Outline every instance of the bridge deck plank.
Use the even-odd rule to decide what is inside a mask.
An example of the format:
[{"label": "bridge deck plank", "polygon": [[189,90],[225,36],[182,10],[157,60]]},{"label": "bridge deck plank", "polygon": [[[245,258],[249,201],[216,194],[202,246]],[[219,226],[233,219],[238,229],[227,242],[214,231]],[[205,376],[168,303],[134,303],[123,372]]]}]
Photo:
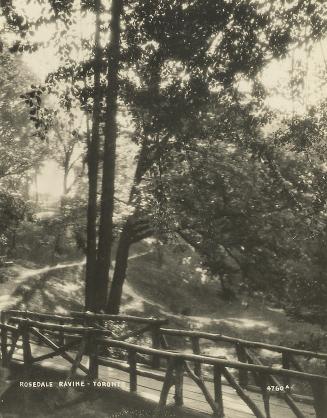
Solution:
[{"label": "bridge deck plank", "polygon": [[[249,418],[255,417],[246,404],[241,400],[230,386],[223,384],[223,399],[225,415],[226,418]],[[189,408],[194,410],[211,416],[211,409],[197,385],[189,378],[185,376],[183,389],[184,395],[184,405]],[[163,383],[150,378],[138,376],[137,378],[138,388],[137,392],[139,395],[154,401],[158,401]],[[120,383],[120,388],[129,392],[129,373],[109,367],[99,366],[99,378],[104,381],[115,382]],[[272,418],[294,418],[294,415],[282,399],[273,396],[271,399],[271,414]],[[47,367],[59,370],[67,370],[71,366],[61,357],[57,357],[42,361],[40,364]],[[314,418],[315,414],[312,406],[303,404],[299,404],[302,411],[306,414],[307,418]],[[51,351],[51,350],[33,344],[32,349],[33,356],[38,356]],[[260,394],[251,392],[247,392],[260,408],[263,412],[263,403]],[[172,388],[169,394],[168,403],[174,403],[174,392]],[[213,396],[213,383],[207,380],[206,385]],[[16,352],[15,359],[22,360],[22,351],[21,349]],[[82,361],[83,365],[87,366],[88,361],[85,356]],[[156,373],[164,373],[162,370]]]}]

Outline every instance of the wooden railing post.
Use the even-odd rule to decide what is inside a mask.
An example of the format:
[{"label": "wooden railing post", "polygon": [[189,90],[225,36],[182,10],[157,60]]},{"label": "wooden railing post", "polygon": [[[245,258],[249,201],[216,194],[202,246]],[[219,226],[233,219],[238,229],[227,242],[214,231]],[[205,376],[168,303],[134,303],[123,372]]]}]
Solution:
[{"label": "wooden railing post", "polygon": [[256,404],[247,393],[246,393],[233,376],[227,369],[225,366],[223,369],[222,367],[222,373],[224,377],[225,377],[227,381],[235,390],[238,395],[247,405],[252,411],[255,417],[258,418],[266,418]]},{"label": "wooden railing post", "polygon": [[25,370],[25,373],[28,373],[32,364],[32,359],[33,361],[31,350],[30,340],[29,331],[29,327],[28,323],[24,323],[20,325],[21,329],[22,340],[23,350],[23,358]]},{"label": "wooden railing post", "polygon": [[130,376],[130,391],[132,392],[136,392],[137,390],[137,368],[136,351],[134,350],[129,350],[128,353],[129,372]]},{"label": "wooden railing post", "polygon": [[[236,351],[237,357],[239,362],[246,363],[247,363],[248,358],[245,347],[239,343],[237,343],[235,347],[236,347]],[[241,387],[246,388],[248,385],[248,371],[244,369],[240,369],[239,372],[239,383]]]},{"label": "wooden railing post", "polygon": [[2,366],[4,367],[8,366],[8,348],[7,350],[8,342],[8,335],[7,331],[4,327],[2,328],[1,329],[1,350]]},{"label": "wooden railing post", "polygon": [[98,344],[97,339],[95,333],[91,332],[90,332],[88,336],[88,345],[87,349],[89,356],[89,377],[91,380],[99,378],[98,377]]},{"label": "wooden railing post", "polygon": [[[191,337],[191,341],[193,352],[194,354],[199,355],[201,354],[200,346],[200,342],[198,337]],[[194,365],[194,372],[199,378],[202,374],[201,362],[195,362]]]},{"label": "wooden railing post", "polygon": [[[39,327],[38,330],[41,334],[43,332],[45,335],[45,331],[43,330],[44,329]],[[39,322],[42,323],[44,322],[44,318],[40,317],[42,318],[39,318]],[[43,345],[41,339],[38,339],[38,344]],[[33,338],[35,338],[34,335]]]},{"label": "wooden railing post", "polygon": [[169,391],[174,382],[174,378],[173,373],[174,373],[175,363],[172,358],[169,358],[168,361],[166,372],[162,388],[158,405],[154,413],[154,418],[158,418],[162,416],[162,412],[167,402],[168,394],[169,396]]},{"label": "wooden railing post", "polygon": [[11,332],[11,340],[10,349],[8,350],[7,359],[8,363],[10,362],[14,353],[18,339],[21,334],[21,328],[18,328],[15,332]]},{"label": "wooden railing post", "polygon": [[181,358],[177,358],[175,362],[175,395],[174,397],[176,406],[182,406],[183,404],[183,387],[184,367],[184,360]]},{"label": "wooden railing post", "polygon": [[[59,332],[58,344],[61,346],[65,345],[65,338],[64,333],[61,329]],[[64,325],[64,322],[63,321],[59,321],[60,326],[61,325]]]},{"label": "wooden railing post", "polygon": [[[161,337],[160,326],[156,325],[153,325],[151,332],[152,338],[152,348],[156,349],[160,349],[161,341]],[[154,354],[152,358],[152,368],[155,369],[159,369],[160,367],[160,357]]]},{"label": "wooden railing post", "polygon": [[161,333],[160,336],[160,343],[162,348],[166,350],[166,349],[170,348],[169,347],[167,339],[164,334]]},{"label": "wooden railing post", "polygon": [[[291,359],[289,353],[285,352],[283,352],[282,355],[282,368],[285,369],[289,370],[291,366]],[[284,376],[283,379],[284,385],[290,385],[290,380],[288,376]]]},{"label": "wooden railing post", "polygon": [[317,381],[313,381],[311,384],[313,393],[314,401],[314,406],[316,414],[316,418],[326,418],[327,408],[327,385],[325,382]]},{"label": "wooden railing post", "polygon": [[3,324],[7,322],[7,312],[3,310],[2,309],[0,316],[0,320],[2,324],[3,322]]},{"label": "wooden railing post", "polygon": [[267,418],[271,418],[270,409],[270,397],[267,386],[268,386],[268,377],[266,374],[260,373],[259,376],[259,378],[261,390],[264,406],[265,411],[266,415]]},{"label": "wooden railing post", "polygon": [[[87,345],[87,335],[83,335],[81,340],[80,343],[79,347],[74,360],[73,360],[71,368],[67,376],[67,380],[69,380],[73,378],[75,378],[77,370],[81,364],[82,359],[85,352],[85,349]],[[87,375],[89,371],[87,369]]]},{"label": "wooden railing post", "polygon": [[223,399],[222,392],[222,379],[221,367],[220,367],[216,365],[214,367],[214,393],[215,401],[217,405],[218,412],[217,417],[222,418],[224,415]]}]

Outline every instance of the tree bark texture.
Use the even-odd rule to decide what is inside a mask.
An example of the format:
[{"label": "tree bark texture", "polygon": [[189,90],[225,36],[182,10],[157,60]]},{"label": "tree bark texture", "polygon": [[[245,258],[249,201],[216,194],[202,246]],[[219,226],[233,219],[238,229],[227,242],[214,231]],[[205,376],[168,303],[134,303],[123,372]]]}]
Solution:
[{"label": "tree bark texture", "polygon": [[122,10],[123,0],[112,0],[110,30],[111,28],[111,38],[108,47],[108,65],[107,82],[106,109],[104,133],[104,145],[103,162],[102,185],[100,217],[98,250],[97,255],[97,270],[95,278],[96,290],[95,288],[96,310],[100,310],[105,309],[106,305],[108,289],[109,272],[113,239],[113,222],[115,179],[116,144],[117,136],[117,102],[119,87],[119,82],[118,77],[120,57],[120,21]]},{"label": "tree bark texture", "polygon": [[92,115],[92,124],[91,137],[88,143],[88,156],[87,160],[88,166],[88,197],[87,220],[86,266],[85,291],[85,310],[94,310],[95,306],[95,286],[94,282],[96,273],[97,239],[96,223],[97,219],[97,189],[99,162],[100,129],[101,109],[101,85],[100,81],[101,67],[100,29],[100,0],[96,0],[95,44],[94,77],[94,91]]},{"label": "tree bark texture", "polygon": [[[112,314],[118,314],[120,309],[123,285],[125,280],[127,271],[130,246],[148,235],[146,229],[144,237],[143,234],[144,230],[137,236],[133,230],[132,223],[133,214],[126,221],[119,239],[116,257],[115,269],[111,285],[107,304],[106,308],[106,312]],[[129,203],[132,203],[135,196],[136,190],[146,172],[150,169],[152,164],[160,157],[160,148],[153,149],[146,136],[143,139],[142,144],[134,177],[133,185],[129,197]],[[159,94],[161,59],[154,59],[153,72],[149,77],[151,77],[150,87],[153,93],[153,97],[157,97]]]},{"label": "tree bark texture", "polygon": [[121,233],[119,240],[116,256],[115,264],[115,268],[114,272],[107,304],[106,313],[113,314],[118,314],[120,309],[123,286],[125,280],[127,269],[129,253],[130,246],[131,244],[129,231],[128,222],[126,222]]},{"label": "tree bark texture", "polygon": [[[144,237],[143,232],[147,233],[147,229],[142,228],[138,236],[133,227],[133,219],[136,215],[132,215],[126,220],[119,238],[116,256],[114,272],[105,313],[118,314],[120,309],[123,285],[125,280],[127,271],[130,246]],[[134,197],[136,192],[136,186],[141,182],[142,178],[151,165],[152,160],[149,154],[146,142],[144,142],[140,152],[136,169],[134,176],[133,186],[132,187],[129,198],[129,203],[132,203]]]}]

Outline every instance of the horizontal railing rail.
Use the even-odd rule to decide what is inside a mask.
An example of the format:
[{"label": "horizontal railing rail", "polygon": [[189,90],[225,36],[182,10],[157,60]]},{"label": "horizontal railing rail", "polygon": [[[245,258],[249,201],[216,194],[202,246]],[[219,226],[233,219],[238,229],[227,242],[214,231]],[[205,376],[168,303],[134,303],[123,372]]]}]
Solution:
[{"label": "horizontal railing rail", "polygon": [[17,324],[24,325],[35,328],[40,329],[55,331],[63,332],[69,334],[86,334],[90,332],[95,333],[93,334],[111,335],[111,331],[107,330],[96,329],[92,327],[78,326],[74,326],[55,324],[51,323],[32,320],[28,318],[11,317],[11,322]]},{"label": "horizontal railing rail", "polygon": [[248,348],[264,349],[267,350],[282,353],[287,353],[292,354],[298,356],[302,356],[310,358],[315,358],[327,360],[327,353],[323,353],[314,351],[304,350],[286,347],[282,346],[259,342],[246,340],[238,338],[226,336],[222,334],[213,333],[196,331],[183,330],[177,329],[161,328],[160,331],[163,335],[168,335],[172,336],[194,338],[205,339],[217,342],[218,341],[234,344],[241,345]]},{"label": "horizontal railing rail", "polygon": [[169,320],[167,319],[149,318],[127,315],[102,314],[100,314],[89,312],[85,312],[71,311],[70,314],[75,318],[82,318],[92,320],[114,321],[115,322],[131,322],[144,324],[163,325],[168,324]]},{"label": "horizontal railing rail", "polygon": [[65,323],[63,322],[72,323],[77,323],[81,321],[77,318],[69,315],[50,314],[42,313],[38,313],[26,310],[16,310],[13,309],[9,310],[5,310],[1,311],[1,322],[4,323],[10,320],[11,317],[19,317],[32,319],[39,320],[48,320],[52,322]]}]

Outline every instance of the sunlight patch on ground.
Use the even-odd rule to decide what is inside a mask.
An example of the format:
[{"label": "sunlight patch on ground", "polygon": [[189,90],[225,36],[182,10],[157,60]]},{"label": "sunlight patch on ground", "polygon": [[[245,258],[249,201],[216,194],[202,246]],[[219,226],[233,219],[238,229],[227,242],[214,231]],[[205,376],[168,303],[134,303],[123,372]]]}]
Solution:
[{"label": "sunlight patch on ground", "polygon": [[259,350],[259,356],[263,358],[277,359],[281,359],[281,353],[269,350],[264,349],[260,349],[262,350]]},{"label": "sunlight patch on ground", "polygon": [[80,284],[76,283],[64,282],[66,283],[57,283],[59,282],[55,283],[55,287],[59,292],[68,293],[75,292],[80,290]]},{"label": "sunlight patch on ground", "polygon": [[164,306],[160,304],[154,302],[138,294],[132,287],[129,283],[125,282],[124,285],[124,296],[130,297],[130,301],[126,303],[123,307],[123,311],[125,312],[128,310],[135,310],[144,311],[144,304],[146,303],[152,305],[154,305],[164,312],[165,310]]},{"label": "sunlight patch on ground", "polygon": [[194,326],[194,328],[202,328],[203,326],[207,326],[215,323],[219,323],[220,321],[221,320],[216,320],[209,317],[203,316],[188,316],[188,318],[191,322],[192,320],[192,326]]},{"label": "sunlight patch on ground", "polygon": [[272,323],[268,321],[260,320],[256,320],[249,318],[227,318],[221,321],[221,323],[223,323],[227,324],[236,328],[244,329],[263,328],[263,333],[266,334],[272,333],[276,333],[278,332],[278,328],[272,325]]},{"label": "sunlight patch on ground", "polygon": [[284,309],[277,308],[273,308],[268,306],[267,309],[267,310],[278,313],[282,314],[286,314],[285,313]]},{"label": "sunlight patch on ground", "polygon": [[31,269],[20,266],[14,267],[17,272],[18,276],[15,280],[16,284],[18,282],[37,275],[46,273],[50,271],[65,268],[77,266],[81,266],[85,264],[85,260],[82,261],[81,261],[70,263],[61,263],[57,264],[54,266],[46,266],[42,268],[36,269]]},{"label": "sunlight patch on ground", "polygon": [[55,313],[57,314],[66,315],[70,312],[68,310],[61,306],[57,306],[55,309]]},{"label": "sunlight patch on ground", "polygon": [[44,289],[43,292],[44,295],[51,300],[54,300],[55,299],[55,295],[48,290],[46,289]]},{"label": "sunlight patch on ground", "polygon": [[244,329],[248,330],[256,328],[262,328],[262,333],[267,334],[278,333],[278,327],[273,326],[271,322],[263,320],[256,320],[249,318],[236,318],[214,319],[204,316],[189,316],[188,319],[192,321],[192,326],[197,329],[203,328],[201,327],[205,326],[216,325],[220,325],[224,324],[238,329]]},{"label": "sunlight patch on ground", "polygon": [[13,299],[13,297],[11,296],[6,295],[2,295],[1,297],[0,295],[0,310],[4,310],[13,305],[17,302],[17,298]]},{"label": "sunlight patch on ground", "polygon": [[201,354],[210,356],[221,357],[225,357],[230,359],[236,357],[235,350],[233,346],[229,347],[221,347],[213,346],[209,346],[204,349],[203,349]]},{"label": "sunlight patch on ground", "polygon": [[[12,278],[5,282],[0,287],[3,293],[0,297],[0,310],[8,309],[16,306],[20,303],[22,295],[32,287],[29,281],[34,277],[41,276],[49,271],[53,271],[71,267],[77,267],[81,266],[85,264],[85,260],[71,263],[61,263],[54,266],[47,266],[42,268],[36,269],[32,269],[21,266],[14,266],[12,270],[15,272],[16,276],[14,279]],[[51,299],[54,297],[50,291],[46,296]],[[20,308],[22,309],[26,309],[26,305],[21,305]],[[19,288],[19,295],[17,295],[17,291]],[[71,293],[70,289],[65,291]]]}]

